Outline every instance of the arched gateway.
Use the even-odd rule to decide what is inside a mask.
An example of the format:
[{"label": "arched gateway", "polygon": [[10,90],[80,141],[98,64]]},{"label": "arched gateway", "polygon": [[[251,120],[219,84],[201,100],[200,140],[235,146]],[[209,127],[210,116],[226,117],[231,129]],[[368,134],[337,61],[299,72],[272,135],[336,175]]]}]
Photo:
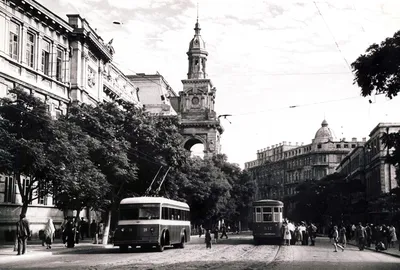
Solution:
[{"label": "arched gateway", "polygon": [[195,34],[189,45],[189,49],[187,53],[188,57],[188,70],[187,79],[182,80],[184,90],[179,92],[179,112],[181,133],[184,137],[183,145],[188,151],[196,144],[203,144],[204,148],[204,157],[209,157],[220,152],[220,135],[224,132],[222,127],[214,109],[216,90],[209,78],[207,78],[206,67],[208,53],[205,47],[205,43],[201,37],[200,32],[200,26],[197,18],[194,30]]}]

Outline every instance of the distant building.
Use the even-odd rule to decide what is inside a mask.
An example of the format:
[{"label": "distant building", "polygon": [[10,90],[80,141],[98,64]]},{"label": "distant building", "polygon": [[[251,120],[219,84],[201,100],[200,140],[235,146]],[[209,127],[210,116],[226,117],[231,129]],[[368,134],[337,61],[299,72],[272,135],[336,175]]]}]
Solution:
[{"label": "distant building", "polygon": [[[391,150],[384,146],[381,138],[384,133],[395,133],[400,131],[400,123],[380,123],[369,133],[370,139],[362,145],[352,150],[340,163],[337,167],[336,171],[344,175],[349,181],[358,180],[365,185],[365,196],[368,201],[372,200],[383,194],[387,193],[392,189],[398,186],[396,178],[396,169],[393,165],[386,163],[386,158]],[[391,209],[373,209],[369,210],[376,213],[392,211]],[[353,203],[357,203],[355,200]]]},{"label": "distant building", "polygon": [[177,115],[177,109],[178,104],[173,104],[177,97],[177,95],[172,88],[164,78],[164,77],[157,72],[156,74],[150,74],[138,73],[135,75],[128,75],[129,80],[135,84],[139,88],[138,92],[138,96],[140,101],[145,107],[146,111],[150,112],[153,115],[162,115],[166,116]]},{"label": "distant building", "polygon": [[[121,99],[131,102],[141,107],[137,94],[138,89],[113,63],[113,56],[115,52],[112,46],[112,40],[106,44],[86,20],[78,15],[68,15],[68,21],[62,19],[40,4],[32,0],[0,0],[0,97],[7,96],[9,90],[18,87],[39,98],[47,104],[49,113],[55,118],[66,113],[67,104],[75,100],[90,104],[96,104],[103,101],[113,101]],[[15,223],[18,219],[19,208],[21,204],[21,200],[15,180],[12,176],[0,175],[0,241],[4,238],[7,232],[15,229]],[[63,213],[54,208],[52,196],[38,197],[29,207],[27,214],[34,234],[44,227],[45,223],[49,217],[53,217],[56,227],[60,225],[63,220]],[[21,185],[26,186],[30,178],[23,177]]]},{"label": "distant building", "polygon": [[253,199],[278,199],[282,200],[285,196],[295,194],[297,185],[307,180],[318,180],[329,174],[333,173],[337,167],[350,151],[365,143],[365,139],[359,142],[355,137],[350,142],[343,139],[339,140],[335,140],[333,131],[329,127],[325,119],[317,131],[311,144],[293,144],[285,142],[268,147],[257,151],[257,158],[256,160],[245,163],[245,167],[251,174],[257,185],[256,193]]}]

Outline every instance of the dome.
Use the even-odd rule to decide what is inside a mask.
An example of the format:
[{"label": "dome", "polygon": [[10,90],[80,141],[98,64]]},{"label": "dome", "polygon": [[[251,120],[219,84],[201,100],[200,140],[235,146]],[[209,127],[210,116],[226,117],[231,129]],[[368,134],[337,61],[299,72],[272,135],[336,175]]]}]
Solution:
[{"label": "dome", "polygon": [[199,22],[197,20],[194,30],[195,30],[195,34],[193,38],[190,42],[189,47],[189,52],[193,50],[196,50],[205,51],[206,48],[205,43],[201,37],[200,32],[201,29],[200,26]]},{"label": "dome", "polygon": [[189,51],[196,50],[206,51],[205,50],[205,43],[201,37],[200,35],[195,35],[191,41],[190,42],[189,47]]},{"label": "dome", "polygon": [[333,140],[333,132],[328,126],[328,124],[326,120],[322,120],[324,121],[321,124],[321,126],[316,133],[315,138],[315,142],[324,142],[328,141]]}]

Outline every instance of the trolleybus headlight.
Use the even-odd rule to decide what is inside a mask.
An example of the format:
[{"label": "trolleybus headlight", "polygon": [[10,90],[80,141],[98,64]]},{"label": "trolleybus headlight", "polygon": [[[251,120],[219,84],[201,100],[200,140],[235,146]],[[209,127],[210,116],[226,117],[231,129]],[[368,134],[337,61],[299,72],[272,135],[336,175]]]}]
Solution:
[{"label": "trolleybus headlight", "polygon": [[120,231],[123,232],[124,232],[124,228],[121,228]]},{"label": "trolleybus headlight", "polygon": [[151,227],[150,230],[151,233],[155,232],[154,231],[154,227]]}]

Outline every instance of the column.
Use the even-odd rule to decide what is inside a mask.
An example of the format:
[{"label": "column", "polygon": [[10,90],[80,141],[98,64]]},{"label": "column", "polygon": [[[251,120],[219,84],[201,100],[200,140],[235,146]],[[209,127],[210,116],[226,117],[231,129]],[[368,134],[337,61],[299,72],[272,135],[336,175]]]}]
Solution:
[{"label": "column", "polygon": [[[27,31],[23,23],[20,25],[19,36],[19,57],[18,62],[22,64],[22,63],[26,64],[25,54],[24,54],[26,46],[26,41],[25,39],[26,35],[26,31]],[[22,70],[21,68],[20,73]]]},{"label": "column", "polygon": [[41,71],[42,57],[42,39],[43,37],[41,33],[40,33],[36,35],[35,52],[35,58],[34,69],[37,71]]}]

